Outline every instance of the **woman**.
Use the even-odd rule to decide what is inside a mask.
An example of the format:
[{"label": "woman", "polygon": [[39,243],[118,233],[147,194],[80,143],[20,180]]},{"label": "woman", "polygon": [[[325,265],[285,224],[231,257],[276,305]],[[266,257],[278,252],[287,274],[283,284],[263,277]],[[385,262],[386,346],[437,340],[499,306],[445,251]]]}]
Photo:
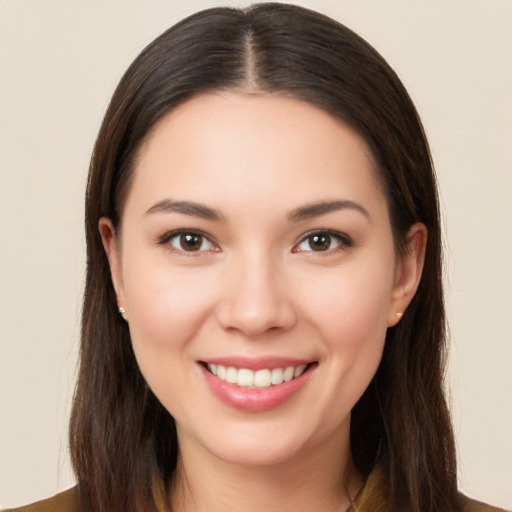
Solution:
[{"label": "woman", "polygon": [[28,510],[290,510],[395,510],[420,511],[492,510],[457,494],[454,442],[442,384],[445,343],[437,192],[427,142],[413,104],[394,72],[366,42],[344,27],[312,11],[285,5],[263,4],[246,10],[214,9],[191,16],[159,37],[136,59],[119,84],[102,125],[92,159],[86,200],[87,278],[83,313],[80,371],[70,428],[71,450],[78,488]]}]

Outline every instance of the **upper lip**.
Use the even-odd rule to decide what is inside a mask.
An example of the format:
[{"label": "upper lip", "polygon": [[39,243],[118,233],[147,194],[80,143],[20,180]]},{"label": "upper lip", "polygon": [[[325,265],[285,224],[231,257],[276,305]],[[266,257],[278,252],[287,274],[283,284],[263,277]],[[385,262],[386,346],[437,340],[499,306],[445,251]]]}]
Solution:
[{"label": "upper lip", "polygon": [[206,364],[210,364],[221,365],[227,367],[233,367],[238,369],[243,368],[255,371],[262,369],[266,369],[285,368],[291,366],[307,365],[316,361],[313,360],[287,357],[273,356],[265,356],[263,357],[250,358],[248,357],[216,357],[200,360],[199,362]]}]

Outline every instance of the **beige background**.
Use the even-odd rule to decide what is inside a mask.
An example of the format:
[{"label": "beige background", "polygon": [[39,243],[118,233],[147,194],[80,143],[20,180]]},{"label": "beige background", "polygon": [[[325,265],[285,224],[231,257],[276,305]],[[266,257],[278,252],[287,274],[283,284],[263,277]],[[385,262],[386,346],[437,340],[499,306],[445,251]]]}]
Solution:
[{"label": "beige background", "polygon": [[[131,0],[0,0],[0,505],[9,506],[47,496],[72,484],[66,445],[66,428],[75,370],[84,261],[82,202],[89,156],[106,104],[121,74],[143,46],[170,25],[196,10],[214,5],[211,1]],[[439,175],[446,226],[448,282],[447,291],[453,348],[450,371],[455,427],[460,454],[460,482],[466,493],[512,509],[512,150],[512,2],[508,0],[313,0],[296,2],[333,16],[366,37],[395,66],[416,102],[427,129]],[[218,4],[244,5],[248,3],[233,1]]]}]

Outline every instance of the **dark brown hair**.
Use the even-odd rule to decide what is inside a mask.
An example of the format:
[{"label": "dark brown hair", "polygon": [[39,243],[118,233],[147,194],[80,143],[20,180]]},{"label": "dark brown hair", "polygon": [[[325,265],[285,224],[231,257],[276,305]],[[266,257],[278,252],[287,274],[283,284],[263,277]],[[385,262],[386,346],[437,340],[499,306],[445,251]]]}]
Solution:
[{"label": "dark brown hair", "polygon": [[454,442],[443,387],[445,355],[445,321],[443,301],[440,226],[435,178],[428,146],[415,106],[394,71],[370,45],[343,25],[317,13],[295,6],[267,3],[245,9],[215,8],[194,14],[162,34],[139,55],[123,77],[114,94],[99,133],[92,157],[86,199],[87,274],[83,310],[79,376],[70,424],[70,444],[82,511],[134,511],[139,507],[154,511],[152,487],[157,481],[166,489],[176,467],[178,448],[174,420],[148,388],[134,358],[128,328],[117,314],[116,299],[98,229],[99,218],[108,216],[118,227],[138,148],[158,120],[176,106],[197,94],[224,89],[279,94],[310,102],[353,127],[367,141],[379,166],[379,175],[387,195],[395,244],[399,252],[407,251],[407,233],[413,222],[423,222],[429,230],[425,266],[419,289],[401,321],[388,331],[382,361],[375,377],[352,411],[351,446],[355,467],[366,476],[377,466],[384,475],[391,509],[411,512],[458,511]]}]

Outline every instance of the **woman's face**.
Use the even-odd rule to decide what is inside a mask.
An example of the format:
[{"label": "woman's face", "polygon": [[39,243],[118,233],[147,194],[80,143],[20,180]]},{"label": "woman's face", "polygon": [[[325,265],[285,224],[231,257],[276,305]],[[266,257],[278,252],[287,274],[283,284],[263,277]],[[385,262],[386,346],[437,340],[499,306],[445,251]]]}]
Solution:
[{"label": "woman's face", "polygon": [[421,225],[413,226],[411,251],[400,261],[395,253],[386,199],[378,182],[373,158],[365,142],[352,130],[322,111],[304,102],[273,96],[255,97],[227,92],[196,97],[171,112],[157,125],[140,150],[134,176],[123,210],[120,237],[116,243],[109,220],[99,222],[111,267],[119,304],[126,309],[133,346],[141,371],[156,396],[176,420],[181,450],[185,446],[227,461],[253,464],[277,463],[322,446],[331,452],[348,444],[349,414],[375,373],[381,357],[387,327],[394,324],[412,296],[419,278],[425,234]]}]

